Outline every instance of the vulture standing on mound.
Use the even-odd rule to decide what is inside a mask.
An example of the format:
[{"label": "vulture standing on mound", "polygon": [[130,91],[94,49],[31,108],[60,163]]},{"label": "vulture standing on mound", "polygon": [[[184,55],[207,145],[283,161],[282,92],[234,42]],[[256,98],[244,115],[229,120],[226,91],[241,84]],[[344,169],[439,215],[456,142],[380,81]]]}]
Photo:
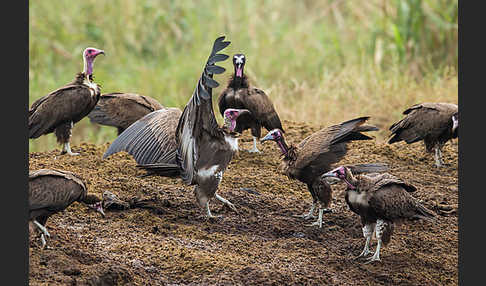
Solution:
[{"label": "vulture standing on mound", "polygon": [[119,135],[133,123],[149,113],[164,108],[158,101],[150,97],[132,93],[124,93],[116,92],[101,95],[97,104],[94,108],[88,115],[89,118],[92,123],[116,127]]},{"label": "vulture standing on mound", "polygon": [[87,190],[85,185],[81,179],[71,172],[46,169],[37,170],[29,172],[29,219],[41,232],[41,236],[42,248],[46,245],[45,236],[50,236],[45,226],[48,218],[52,215],[65,209],[75,201],[86,204],[89,207],[99,212],[105,216],[102,206],[102,201],[94,195],[87,194]]},{"label": "vulture standing on mound", "polygon": [[74,81],[42,97],[34,102],[29,111],[28,125],[29,133],[29,138],[37,138],[48,133],[55,132],[58,143],[63,144],[63,150],[60,154],[79,155],[71,151],[70,144],[71,133],[73,125],[90,113],[97,103],[100,96],[100,86],[93,81],[93,63],[96,57],[100,54],[104,54],[104,51],[94,48],[86,48],[83,53],[84,64],[84,68],[83,72],[76,75]]},{"label": "vulture standing on mound", "polygon": [[103,158],[122,150],[129,152],[135,159],[139,167],[157,175],[169,177],[180,177],[186,185],[195,185],[194,191],[197,203],[205,209],[208,217],[213,217],[209,208],[209,202],[211,198],[215,197],[235,211],[236,209],[233,204],[216,193],[224,172],[229,164],[232,157],[238,149],[237,134],[233,131],[236,125],[236,117],[246,114],[249,110],[228,109],[224,112],[225,124],[221,129],[217,124],[212,105],[212,89],[219,85],[213,78],[213,74],[222,74],[226,69],[215,65],[216,62],[227,60],[228,56],[216,53],[225,48],[230,42],[224,41],[224,36],[215,40],[212,51],[206,64],[192,96],[189,100],[176,126],[173,121],[168,123],[158,119],[157,113],[162,114],[163,110],[152,112],[130,126],[110,145]]},{"label": "vulture standing on mound", "polygon": [[[370,117],[361,117],[322,129],[307,137],[296,146],[291,145],[290,148],[286,143],[281,130],[277,129],[271,131],[260,141],[272,140],[276,142],[281,150],[283,157],[280,167],[282,173],[291,179],[296,179],[306,184],[308,189],[312,196],[313,200],[311,208],[308,213],[295,217],[301,217],[307,220],[314,217],[313,213],[315,209],[316,204],[319,203],[319,216],[317,221],[312,224],[322,227],[322,216],[324,211],[330,212],[329,206],[331,201],[332,195],[331,188],[329,184],[325,179],[321,178],[322,174],[331,170],[331,165],[337,162],[344,157],[347,151],[347,143],[354,140],[370,140],[372,138],[360,132],[373,131],[379,130],[376,126],[363,125]],[[370,172],[378,172],[382,170],[370,170]]]},{"label": "vulture standing on mound", "polygon": [[414,186],[404,182],[395,176],[385,173],[374,176],[361,175],[353,176],[353,173],[348,168],[341,166],[321,176],[326,177],[338,178],[347,184],[345,199],[350,209],[361,217],[362,229],[366,242],[363,250],[357,258],[366,256],[373,253],[369,250],[370,242],[374,232],[378,243],[374,254],[367,262],[380,261],[380,251],[382,244],[386,245],[390,242],[394,227],[394,222],[398,222],[406,220],[425,219],[431,220],[435,215],[423,206],[408,193],[416,191]]},{"label": "vulture standing on mound", "polygon": [[238,117],[235,131],[240,133],[244,130],[251,129],[251,133],[253,137],[253,148],[248,152],[261,152],[257,149],[256,142],[261,136],[261,127],[263,126],[269,131],[277,128],[284,132],[280,119],[269,97],[261,90],[254,87],[250,87],[247,77],[244,73],[244,67],[246,59],[244,54],[235,54],[233,57],[233,63],[235,72],[230,79],[227,87],[220,95],[218,99],[218,104],[221,115],[228,108],[246,109],[250,111],[249,114]]},{"label": "vulture standing on mound", "polygon": [[392,133],[388,142],[390,144],[404,140],[408,144],[423,140],[428,153],[435,152],[435,166],[440,167],[443,165],[442,154],[441,150],[444,144],[451,139],[458,137],[458,105],[447,103],[424,103],[413,105],[402,113],[407,116],[389,127]]}]

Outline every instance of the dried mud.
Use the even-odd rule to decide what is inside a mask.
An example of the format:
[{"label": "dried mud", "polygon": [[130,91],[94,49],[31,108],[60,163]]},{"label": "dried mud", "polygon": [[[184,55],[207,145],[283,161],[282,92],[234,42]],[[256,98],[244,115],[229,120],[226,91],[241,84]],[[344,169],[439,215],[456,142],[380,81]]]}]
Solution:
[{"label": "dried mud", "polygon": [[[305,226],[310,223],[291,215],[304,213],[310,207],[311,197],[304,184],[291,180],[277,172],[281,153],[272,141],[259,146],[261,155],[242,151],[232,161],[222,180],[218,193],[232,202],[238,209],[237,213],[215,200],[209,205],[214,214],[223,216],[217,219],[206,219],[202,210],[196,205],[191,186],[186,186],[178,179],[158,177],[138,177],[146,172],[138,169],[131,156],[123,152],[101,161],[102,155],[110,143],[99,146],[87,143],[72,147],[74,152],[81,152],[79,156],[59,156],[59,150],[29,154],[29,169],[51,168],[71,171],[81,176],[87,185],[88,191],[100,195],[107,189],[125,201],[146,200],[152,203],[154,209],[132,208],[125,210],[107,210],[105,218],[75,202],[63,212],[53,215],[46,224],[51,235],[47,249],[40,249],[39,239],[31,234],[29,250],[29,285],[458,285],[458,173],[457,140],[447,143],[443,150],[444,159],[448,166],[438,169],[433,166],[433,156],[426,154],[422,143],[391,145],[375,140],[350,144],[348,154],[340,163],[384,162],[389,164],[391,173],[414,184],[419,189],[412,195],[437,214],[437,222],[415,221],[398,225],[389,245],[382,249],[380,262],[368,264],[352,258],[360,253],[364,244],[359,217],[350,211],[344,200],[344,184],[333,184],[332,213],[325,214],[323,228]],[[296,143],[321,127],[284,121],[287,141]],[[246,131],[240,140],[240,147],[248,150],[251,146],[251,137]],[[373,239],[372,251],[377,244]]]}]

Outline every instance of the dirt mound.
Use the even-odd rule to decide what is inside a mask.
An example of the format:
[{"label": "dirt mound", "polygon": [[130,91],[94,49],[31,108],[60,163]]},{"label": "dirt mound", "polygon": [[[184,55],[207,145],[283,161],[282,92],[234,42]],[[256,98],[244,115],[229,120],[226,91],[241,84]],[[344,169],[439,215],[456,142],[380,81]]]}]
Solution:
[{"label": "dirt mound", "polygon": [[[384,142],[369,141],[350,143],[348,154],[340,163],[386,162],[391,166],[391,173],[415,185],[418,190],[412,194],[428,208],[437,213],[437,222],[416,221],[396,226],[392,242],[381,251],[382,263],[365,264],[352,258],[360,253],[364,244],[359,217],[350,211],[344,200],[344,184],[333,184],[332,213],[325,214],[323,228],[305,226],[310,223],[291,216],[307,211],[312,199],[304,184],[290,180],[276,171],[280,161],[280,151],[272,141],[260,146],[261,154],[242,152],[232,161],[222,180],[218,193],[232,202],[238,209],[237,213],[215,200],[210,205],[213,214],[223,216],[217,219],[206,219],[202,210],[196,205],[191,186],[186,186],[178,179],[155,177],[140,177],[145,171],[137,169],[131,156],[122,152],[100,160],[109,143],[99,146],[88,144],[72,146],[73,152],[81,152],[79,156],[59,156],[59,150],[29,154],[29,169],[52,168],[71,171],[83,177],[89,191],[101,196],[106,189],[132,206],[124,210],[106,210],[106,219],[76,202],[61,213],[52,216],[46,224],[51,236],[48,242],[49,249],[40,250],[38,238],[31,236],[29,262],[30,285],[159,285],[166,284],[189,285],[292,285],[391,285],[405,284],[422,285],[458,285],[458,175],[457,140],[446,144],[443,150],[444,161],[450,165],[440,169],[434,167],[433,155],[426,154],[422,143],[407,145],[403,143],[389,145]],[[296,143],[321,127],[284,121],[287,143]],[[246,131],[240,141],[240,147],[248,149],[252,146],[251,137]],[[372,249],[377,245],[373,239]]]}]

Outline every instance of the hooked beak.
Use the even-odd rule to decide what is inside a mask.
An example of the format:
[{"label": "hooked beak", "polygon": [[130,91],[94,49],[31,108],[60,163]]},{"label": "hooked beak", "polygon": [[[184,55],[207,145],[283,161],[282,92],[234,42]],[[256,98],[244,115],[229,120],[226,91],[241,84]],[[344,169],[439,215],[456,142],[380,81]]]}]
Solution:
[{"label": "hooked beak", "polygon": [[268,134],[264,137],[261,139],[260,140],[261,144],[262,143],[269,140],[273,140],[272,134],[268,133],[270,134]]},{"label": "hooked beak", "polygon": [[94,204],[88,205],[89,207],[98,212],[104,217],[105,217],[105,213],[103,209],[103,201],[100,201]]},{"label": "hooked beak", "polygon": [[103,50],[99,50],[99,53],[98,51],[97,55],[101,54],[105,55],[105,51]]},{"label": "hooked beak", "polygon": [[238,117],[244,114],[251,114],[251,112],[247,109],[240,109],[238,113]]},{"label": "hooked beak", "polygon": [[333,170],[331,171],[330,171],[321,175],[322,178],[331,177],[337,178],[337,176]]}]

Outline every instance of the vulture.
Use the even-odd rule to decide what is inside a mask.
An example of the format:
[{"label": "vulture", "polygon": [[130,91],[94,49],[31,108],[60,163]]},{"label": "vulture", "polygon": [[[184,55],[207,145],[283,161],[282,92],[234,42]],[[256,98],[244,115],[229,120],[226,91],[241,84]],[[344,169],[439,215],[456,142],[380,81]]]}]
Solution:
[{"label": "vulture", "polygon": [[181,114],[175,111],[168,122],[159,118],[168,111],[162,110],[154,111],[134,123],[118,136],[112,143],[104,154],[103,159],[119,151],[126,151],[134,157],[138,167],[160,176],[181,178],[186,185],[195,185],[194,192],[198,205],[206,210],[207,217],[214,217],[209,208],[209,202],[211,198],[215,197],[235,211],[236,209],[233,204],[216,193],[224,172],[238,148],[238,133],[234,132],[237,116],[248,114],[248,110],[227,108],[224,113],[224,127],[219,127],[215,117],[212,105],[212,89],[219,85],[213,78],[213,74],[221,74],[226,70],[214,63],[226,60],[229,56],[217,53],[231,43],[224,40],[224,36],[215,39],[212,51],[206,63],[202,74],[192,95]]},{"label": "vulture", "polygon": [[392,144],[396,142],[404,141],[409,144],[423,140],[425,144],[426,152],[430,153],[435,152],[435,166],[439,167],[443,166],[442,154],[441,150],[444,144],[451,139],[458,137],[458,105],[449,103],[422,103],[411,106],[402,113],[407,116],[390,126],[391,134],[388,143]]},{"label": "vulture", "polygon": [[29,172],[29,222],[32,222],[41,232],[42,249],[46,244],[45,236],[50,237],[50,235],[46,228],[47,219],[54,214],[62,211],[76,201],[85,204],[90,208],[95,210],[101,213],[103,217],[105,216],[102,205],[102,200],[96,196],[88,193],[85,185],[81,179],[73,173],[66,171],[47,169],[41,169]]},{"label": "vulture", "polygon": [[221,116],[227,108],[247,109],[251,113],[238,117],[235,131],[241,133],[245,130],[250,129],[253,137],[253,148],[248,152],[260,152],[257,148],[257,138],[260,139],[261,135],[261,127],[263,126],[269,131],[277,128],[284,132],[280,119],[269,97],[260,89],[250,86],[247,76],[244,73],[244,67],[246,59],[244,54],[235,54],[233,57],[234,73],[231,77],[226,88],[220,95],[218,99],[218,105]]},{"label": "vulture", "polygon": [[96,105],[88,115],[89,118],[92,123],[116,127],[119,135],[134,122],[146,115],[156,110],[165,108],[156,100],[150,97],[132,93],[127,93],[115,92],[101,95]]},{"label": "vulture", "polygon": [[93,81],[93,64],[96,57],[101,54],[105,54],[104,50],[88,47],[83,52],[84,67],[83,72],[77,74],[74,81],[40,98],[34,102],[29,110],[28,119],[29,138],[36,138],[49,133],[54,132],[57,138],[57,142],[63,145],[62,154],[79,155],[71,151],[70,144],[71,133],[73,125],[89,114],[96,105],[100,96],[100,86]]},{"label": "vulture", "polygon": [[[361,217],[362,229],[366,242],[363,250],[357,258],[373,254],[369,259],[367,263],[374,261],[380,261],[380,252],[382,245],[386,245],[390,242],[394,227],[394,223],[408,220],[425,219],[431,220],[435,217],[433,213],[422,205],[412,196],[408,193],[416,191],[416,187],[388,173],[384,173],[373,176],[363,175],[365,174],[354,176],[352,171],[344,166],[340,166],[322,175],[322,177],[330,177],[337,178],[346,183],[347,187],[346,189],[345,200],[351,211],[357,214]],[[378,243],[374,254],[368,249],[374,232]]]},{"label": "vulture", "polygon": [[275,141],[281,150],[283,158],[280,167],[280,171],[289,178],[298,180],[306,184],[308,189],[311,194],[313,201],[309,212],[302,215],[295,215],[295,217],[300,217],[306,219],[314,218],[314,212],[316,204],[319,204],[319,213],[318,220],[311,225],[318,225],[320,229],[322,226],[322,216],[324,212],[332,212],[328,208],[330,204],[332,196],[331,188],[328,181],[321,178],[321,175],[331,170],[331,165],[337,162],[344,157],[347,152],[347,143],[354,140],[369,140],[373,138],[360,132],[375,131],[379,128],[369,125],[363,125],[370,117],[360,117],[339,124],[330,126],[314,133],[304,139],[296,146],[292,145],[289,147],[284,138],[281,130],[275,129],[269,132],[265,137],[260,140],[263,142],[269,140]]}]

